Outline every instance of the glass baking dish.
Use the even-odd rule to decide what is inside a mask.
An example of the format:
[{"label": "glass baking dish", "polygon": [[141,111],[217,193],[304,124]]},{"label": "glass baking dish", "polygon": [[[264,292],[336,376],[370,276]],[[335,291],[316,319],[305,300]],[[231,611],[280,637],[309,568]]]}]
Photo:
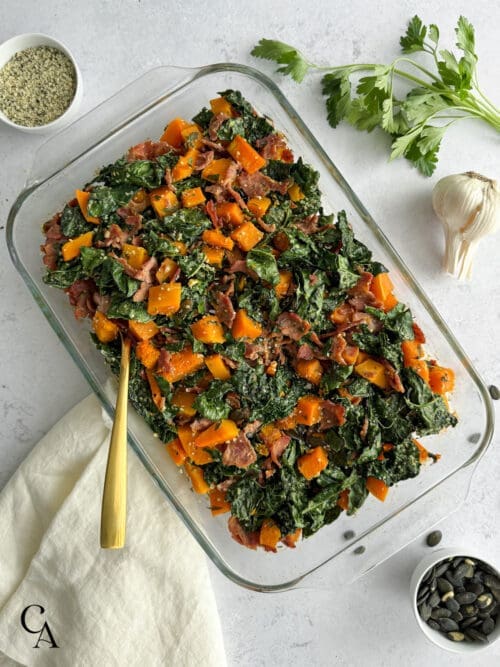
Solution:
[{"label": "glass baking dish", "polygon": [[[421,475],[394,487],[384,504],[370,497],[355,518],[342,515],[338,520],[299,544],[297,549],[282,549],[276,554],[245,549],[232,540],[227,529],[227,516],[211,517],[206,497],[194,494],[182,472],[174,466],[161,443],[132,408],[129,420],[129,444],[203,549],[224,574],[239,584],[260,591],[279,591],[298,585],[302,578],[330,561],[328,576],[342,582],[350,581],[388,557],[457,507],[465,499],[474,466],[489,444],[493,429],[493,412],[486,388],[463,351],[385,236],[277,86],[262,73],[242,65],[220,64],[195,69],[159,67],[147,73],[44,144],[36,153],[31,174],[10,212],[7,228],[7,239],[12,260],[55,331],[109,414],[113,416],[114,390],[108,367],[90,340],[88,323],[77,322],[65,294],[41,282],[44,270],[40,254],[41,224],[71,199],[76,188],[89,181],[97,169],[121,156],[130,146],[148,138],[158,138],[169,119],[178,116],[190,118],[220,91],[230,88],[238,89],[259,111],[273,119],[277,128],[285,134],[293,151],[319,170],[324,207],[328,212],[345,209],[356,234],[390,270],[398,298],[409,305],[427,336],[429,353],[455,370],[457,381],[452,403],[460,418],[458,427],[424,440],[429,449],[443,454],[438,464],[424,468]],[[348,528],[357,534],[350,542],[342,536]],[[360,545],[366,547],[363,553],[353,554]]]}]

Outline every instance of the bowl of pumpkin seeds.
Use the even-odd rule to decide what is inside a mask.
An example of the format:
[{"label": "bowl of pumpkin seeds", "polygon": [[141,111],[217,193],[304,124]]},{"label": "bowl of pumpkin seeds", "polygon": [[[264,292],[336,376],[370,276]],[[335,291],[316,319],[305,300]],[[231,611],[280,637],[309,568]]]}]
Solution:
[{"label": "bowl of pumpkin seeds", "polygon": [[74,119],[81,99],[81,76],[75,60],[69,50],[58,40],[40,33],[28,33],[13,37],[0,45],[0,120],[12,127],[30,133],[45,133],[59,129]]},{"label": "bowl of pumpkin seeds", "polygon": [[453,652],[468,653],[488,648],[500,637],[500,578],[499,569],[481,555],[464,548],[443,548],[435,551],[422,559],[413,573],[410,586],[414,613],[420,627],[428,639],[440,647]]}]

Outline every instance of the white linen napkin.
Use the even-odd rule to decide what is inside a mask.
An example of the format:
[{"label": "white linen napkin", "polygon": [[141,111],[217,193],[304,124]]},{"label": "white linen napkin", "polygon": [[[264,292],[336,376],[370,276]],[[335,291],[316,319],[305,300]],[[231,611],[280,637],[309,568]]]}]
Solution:
[{"label": "white linen napkin", "polygon": [[126,547],[121,550],[101,550],[99,546],[100,509],[109,435],[97,398],[91,395],[71,410],[39,443],[19,468],[0,495],[0,665],[16,664],[57,667],[127,666],[224,667],[226,663],[219,619],[204,554],[156,487],[135,455],[130,451],[128,458],[128,510]]}]

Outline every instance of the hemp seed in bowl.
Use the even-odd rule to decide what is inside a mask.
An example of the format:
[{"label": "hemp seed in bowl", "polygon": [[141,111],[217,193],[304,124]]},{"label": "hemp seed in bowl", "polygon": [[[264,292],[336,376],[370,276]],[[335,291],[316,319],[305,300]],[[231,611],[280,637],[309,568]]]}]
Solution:
[{"label": "hemp seed in bowl", "polygon": [[16,53],[0,70],[0,111],[15,124],[30,127],[46,125],[61,116],[70,105],[75,95],[76,87],[76,73],[72,62],[64,53],[55,47],[42,45],[28,48]]}]

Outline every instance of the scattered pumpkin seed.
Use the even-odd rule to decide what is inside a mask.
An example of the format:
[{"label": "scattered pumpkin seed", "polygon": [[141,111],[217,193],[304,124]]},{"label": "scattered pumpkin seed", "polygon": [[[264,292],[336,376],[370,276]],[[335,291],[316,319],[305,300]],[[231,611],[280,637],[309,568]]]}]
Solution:
[{"label": "scattered pumpkin seed", "polygon": [[448,609],[452,612],[458,612],[460,608],[460,605],[458,601],[457,603],[457,600],[452,597],[453,598],[450,598],[445,601],[446,607]]},{"label": "scattered pumpkin seed", "polygon": [[355,532],[352,530],[348,530],[343,533],[344,540],[350,540],[354,538],[355,536]]},{"label": "scattered pumpkin seed", "polygon": [[439,624],[441,629],[446,632],[457,631],[459,630],[459,627],[457,623],[450,618],[446,617],[443,617],[439,619]]},{"label": "scattered pumpkin seed", "polygon": [[433,547],[440,543],[440,542],[442,538],[442,532],[438,530],[437,530],[430,532],[426,539],[426,542],[429,547]]},{"label": "scattered pumpkin seed", "polygon": [[358,555],[362,554],[366,551],[366,547],[362,545],[361,545],[354,550],[354,554]]},{"label": "scattered pumpkin seed", "polygon": [[497,386],[493,385],[490,385],[489,389],[490,395],[493,400],[499,400],[500,398],[500,390]]},{"label": "scattered pumpkin seed", "polygon": [[475,434],[471,434],[468,438],[468,442],[475,444],[480,441],[481,435],[480,433],[473,433]]},{"label": "scattered pumpkin seed", "polygon": [[439,623],[436,621],[432,619],[429,619],[427,622],[428,626],[435,630],[439,631],[440,629]]},{"label": "scattered pumpkin seed", "polygon": [[493,601],[493,597],[489,594],[482,594],[478,597],[477,598],[476,603],[479,609],[485,609],[491,605]]},{"label": "scattered pumpkin seed", "polygon": [[453,592],[453,587],[451,583],[446,579],[442,578],[438,578],[437,581],[437,586],[439,591],[444,594],[444,593]]},{"label": "scattered pumpkin seed", "polygon": [[458,642],[465,640],[465,636],[463,633],[456,631],[452,631],[454,632],[450,632],[446,635],[453,641]]}]

